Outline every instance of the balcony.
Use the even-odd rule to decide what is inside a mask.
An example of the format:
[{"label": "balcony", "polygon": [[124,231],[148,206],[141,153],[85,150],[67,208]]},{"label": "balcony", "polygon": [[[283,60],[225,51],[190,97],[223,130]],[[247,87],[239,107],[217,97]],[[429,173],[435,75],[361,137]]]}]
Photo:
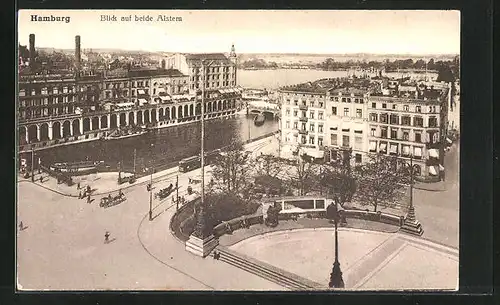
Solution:
[{"label": "balcony", "polygon": [[299,134],[306,135],[308,134],[308,131],[304,129],[300,129],[299,132]]},{"label": "balcony", "polygon": [[301,104],[300,106],[299,104],[299,109],[302,110],[308,110],[308,106],[303,104]]},{"label": "balcony", "polygon": [[303,116],[299,118],[299,121],[303,122],[307,122],[308,120],[309,119],[305,116]]}]

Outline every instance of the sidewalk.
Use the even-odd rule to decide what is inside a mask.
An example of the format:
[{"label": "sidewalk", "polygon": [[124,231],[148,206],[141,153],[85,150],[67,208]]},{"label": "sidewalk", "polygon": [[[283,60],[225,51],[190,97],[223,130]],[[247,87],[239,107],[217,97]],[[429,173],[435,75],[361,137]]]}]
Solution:
[{"label": "sidewalk", "polygon": [[446,185],[444,181],[439,181],[441,182],[429,183],[417,182],[414,184],[414,188],[417,189],[421,190],[437,192],[441,192],[446,191]]}]

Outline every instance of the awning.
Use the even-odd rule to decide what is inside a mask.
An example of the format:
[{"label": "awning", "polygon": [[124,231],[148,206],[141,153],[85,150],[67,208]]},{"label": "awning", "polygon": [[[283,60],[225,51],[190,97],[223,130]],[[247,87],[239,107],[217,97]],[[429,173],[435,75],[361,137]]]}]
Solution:
[{"label": "awning", "polygon": [[370,151],[376,151],[376,145],[377,145],[376,141],[370,141]]},{"label": "awning", "polygon": [[141,89],[138,89],[137,92],[137,94],[142,95],[146,94],[145,93],[145,91]]},{"label": "awning", "polygon": [[450,138],[446,138],[446,141],[450,144],[452,144],[453,143],[451,139]]},{"label": "awning", "polygon": [[158,88],[157,92],[158,94],[161,93],[166,93],[165,88],[161,87],[162,88]]},{"label": "awning", "polygon": [[445,169],[443,165],[439,164],[439,169],[442,171]]},{"label": "awning", "polygon": [[380,143],[379,150],[380,151],[386,151],[387,144],[385,143]]},{"label": "awning", "polygon": [[404,155],[409,155],[410,153],[410,146],[405,146],[407,145],[403,146],[402,145],[402,150]]},{"label": "awning", "polygon": [[429,149],[429,156],[431,156],[433,158],[439,158],[439,153],[437,149]]},{"label": "awning", "polygon": [[429,173],[434,176],[438,175],[437,174],[437,172],[435,166],[430,166],[429,169]]},{"label": "awning", "polygon": [[163,101],[167,101],[171,100],[171,97],[167,95],[168,96],[160,96],[159,98]]},{"label": "awning", "polygon": [[119,103],[115,105],[118,107],[127,107],[134,106],[135,104],[131,102],[127,102],[123,103]]},{"label": "awning", "polygon": [[390,152],[392,153],[396,153],[398,152],[398,148],[397,144],[391,144],[390,147]]},{"label": "awning", "polygon": [[142,104],[149,102],[145,99],[138,99],[138,101],[141,105]]},{"label": "awning", "polygon": [[414,156],[419,157],[423,156],[422,155],[422,148],[420,147],[415,147],[414,150]]}]

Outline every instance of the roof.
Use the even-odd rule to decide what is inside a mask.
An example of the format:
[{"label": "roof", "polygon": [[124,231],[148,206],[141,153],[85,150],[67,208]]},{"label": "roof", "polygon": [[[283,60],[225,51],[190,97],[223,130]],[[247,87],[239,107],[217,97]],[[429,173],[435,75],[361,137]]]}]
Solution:
[{"label": "roof", "polygon": [[176,69],[154,69],[156,70],[148,69],[134,69],[136,70],[132,70],[128,71],[128,76],[131,77],[141,77],[160,76],[183,76],[183,73]]},{"label": "roof", "polygon": [[352,95],[350,94],[359,95],[363,95],[367,93],[368,93],[369,90],[354,88],[336,88],[338,89],[333,89],[329,90],[330,94],[333,95],[337,95],[340,93],[344,95]]},{"label": "roof", "polygon": [[198,53],[196,54],[186,54],[186,59],[189,60],[195,60],[197,61],[205,59],[210,60],[228,60],[228,58],[222,53]]}]

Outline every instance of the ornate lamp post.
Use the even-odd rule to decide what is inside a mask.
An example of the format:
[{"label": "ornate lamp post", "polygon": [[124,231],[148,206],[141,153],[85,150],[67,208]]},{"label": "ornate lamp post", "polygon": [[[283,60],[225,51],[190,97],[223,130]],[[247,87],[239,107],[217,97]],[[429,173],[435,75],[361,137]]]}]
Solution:
[{"label": "ornate lamp post", "polygon": [[206,68],[213,64],[213,60],[207,64],[205,60],[201,60],[202,83],[201,90],[202,88],[201,105],[201,172],[201,200],[197,209],[195,209],[197,212],[196,223],[194,231],[186,243],[186,250],[198,256],[205,257],[218,245],[218,239],[213,236],[211,228],[207,226],[206,221],[205,209],[204,192],[205,185],[204,174],[204,136],[205,96],[206,74]]},{"label": "ornate lamp post", "polygon": [[343,279],[339,261],[338,233],[338,221],[339,217],[338,202],[338,198],[334,198],[334,204],[330,204],[327,209],[327,214],[328,218],[334,220],[335,230],[335,259],[330,277],[329,288],[344,288],[345,286]]},{"label": "ornate lamp post", "polygon": [[410,176],[410,199],[408,212],[403,224],[401,228],[402,231],[412,234],[419,235],[419,236],[423,234],[423,230],[421,224],[416,218],[415,211],[413,203],[413,186],[414,182],[415,168],[413,165],[413,155],[410,155],[410,163],[404,163],[405,166]]},{"label": "ornate lamp post", "polygon": [[[153,183],[153,177],[154,167],[153,160],[151,160],[150,163],[150,174],[149,193],[149,221],[151,221],[153,220],[152,213],[152,201]],[[154,146],[153,142],[150,147],[151,147],[151,150]]]}]

